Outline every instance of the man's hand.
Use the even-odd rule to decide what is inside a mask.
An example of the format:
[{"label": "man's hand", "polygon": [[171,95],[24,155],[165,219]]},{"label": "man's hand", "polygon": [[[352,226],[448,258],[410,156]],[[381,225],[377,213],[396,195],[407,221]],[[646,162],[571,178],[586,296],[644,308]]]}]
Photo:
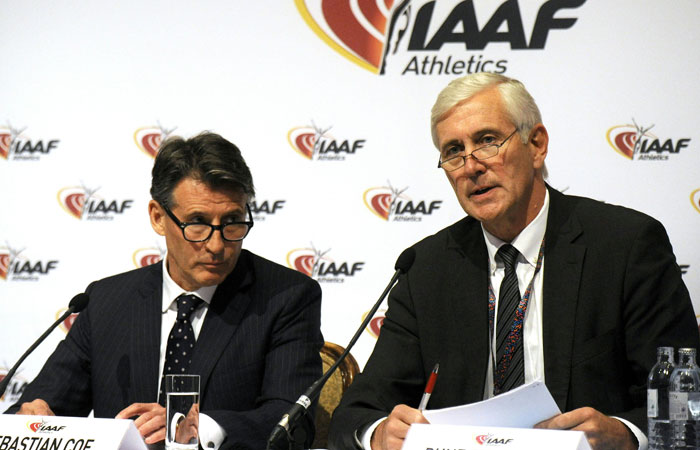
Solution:
[{"label": "man's hand", "polygon": [[401,448],[405,437],[411,424],[416,423],[429,423],[420,411],[409,407],[405,405],[397,405],[386,419],[378,425],[371,438],[371,450],[397,450]]},{"label": "man's hand", "polygon": [[138,415],[134,423],[139,432],[144,439],[146,444],[153,444],[164,440],[166,431],[165,427],[166,417],[166,412],[165,408],[157,403],[135,403],[120,411],[115,418],[120,419],[128,419]]},{"label": "man's hand", "polygon": [[55,415],[48,405],[44,400],[40,399],[36,399],[31,402],[27,402],[22,404],[19,410],[16,414],[25,415],[32,415],[53,416]]},{"label": "man's hand", "polygon": [[194,444],[199,435],[198,431],[199,427],[199,404],[195,403],[192,406],[186,417],[185,417],[177,424],[174,441],[178,443],[191,444],[194,439]]},{"label": "man's hand", "polygon": [[556,429],[582,431],[586,434],[587,439],[593,450],[636,450],[638,446],[637,440],[633,433],[621,421],[605,415],[590,407],[584,407],[554,417],[536,424],[534,428],[547,429]]}]

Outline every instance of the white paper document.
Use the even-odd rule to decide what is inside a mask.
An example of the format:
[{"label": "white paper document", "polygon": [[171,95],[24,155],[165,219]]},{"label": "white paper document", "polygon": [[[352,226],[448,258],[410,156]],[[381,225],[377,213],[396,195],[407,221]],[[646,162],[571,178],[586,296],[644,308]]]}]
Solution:
[{"label": "white paper document", "polygon": [[431,424],[450,425],[467,425],[524,428],[531,428],[537,423],[550,418],[561,413],[553,398],[544,383],[540,381],[535,381],[521,386],[498,396],[477,403],[435,410],[427,410],[422,413]]}]

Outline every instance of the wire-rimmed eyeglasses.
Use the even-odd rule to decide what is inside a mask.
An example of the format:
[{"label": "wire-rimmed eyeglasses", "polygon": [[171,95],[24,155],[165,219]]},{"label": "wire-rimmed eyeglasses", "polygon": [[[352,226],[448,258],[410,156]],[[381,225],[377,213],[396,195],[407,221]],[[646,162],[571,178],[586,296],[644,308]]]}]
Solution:
[{"label": "wire-rimmed eyeglasses", "polygon": [[190,242],[200,242],[207,241],[212,235],[215,230],[219,230],[224,241],[234,242],[239,241],[245,238],[254,224],[252,214],[248,204],[246,202],[246,209],[249,221],[233,221],[216,225],[199,222],[181,222],[167,206],[161,205],[168,215],[173,221],[182,231],[184,239]]},{"label": "wire-rimmed eyeglasses", "polygon": [[444,160],[439,160],[437,168],[442,168],[447,171],[453,171],[462,167],[466,164],[466,159],[470,157],[478,161],[484,160],[496,156],[501,148],[518,130],[517,128],[499,144],[493,143],[484,145],[473,150],[472,152],[450,157]]}]

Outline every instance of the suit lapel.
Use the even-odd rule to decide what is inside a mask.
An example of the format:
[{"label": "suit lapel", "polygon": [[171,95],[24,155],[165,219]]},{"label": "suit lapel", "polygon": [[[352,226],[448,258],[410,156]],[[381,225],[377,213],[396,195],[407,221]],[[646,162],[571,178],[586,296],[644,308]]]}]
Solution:
[{"label": "suit lapel", "polygon": [[447,246],[458,255],[450,270],[456,271],[451,277],[454,281],[454,285],[448,288],[449,302],[446,307],[455,314],[450,313],[454,329],[460,330],[461,342],[464,359],[464,373],[471,382],[463,383],[463,392],[459,393],[466,403],[482,400],[489,358],[488,307],[488,256],[480,223],[469,216],[455,225],[450,231],[451,239]]},{"label": "suit lapel", "polygon": [[133,389],[128,404],[136,402],[156,402],[158,396],[159,364],[162,312],[162,262],[148,268],[146,279],[137,292],[138,298],[130,302],[130,313],[133,330],[130,342],[130,354],[134,356],[130,369]]},{"label": "suit lapel", "polygon": [[582,232],[581,227],[571,211],[571,203],[564,195],[550,188],[550,205],[545,242],[545,252],[543,282],[543,330],[545,373],[546,384],[560,409],[564,411],[566,407],[571,369],[571,361],[580,278],[586,249],[585,245],[573,243]]},{"label": "suit lapel", "polygon": [[246,288],[254,282],[254,275],[249,253],[244,250],[241,254],[234,270],[216,290],[203,324],[196,344],[191,365],[191,373],[196,373],[200,375],[200,394],[204,395],[212,371],[221,354],[229,343],[251,301]]}]

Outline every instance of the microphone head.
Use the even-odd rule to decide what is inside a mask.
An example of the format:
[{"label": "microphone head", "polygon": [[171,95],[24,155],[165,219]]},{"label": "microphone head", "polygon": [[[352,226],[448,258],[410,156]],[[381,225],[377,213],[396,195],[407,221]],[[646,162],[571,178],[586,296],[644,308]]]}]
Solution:
[{"label": "microphone head", "polygon": [[88,294],[84,293],[80,293],[73,297],[69,304],[69,309],[72,309],[73,313],[78,313],[84,309],[88,305],[89,298]]},{"label": "microphone head", "polygon": [[416,254],[415,250],[411,247],[409,247],[402,252],[398,258],[395,265],[395,270],[399,271],[402,273],[406,273],[411,267],[415,259]]}]

